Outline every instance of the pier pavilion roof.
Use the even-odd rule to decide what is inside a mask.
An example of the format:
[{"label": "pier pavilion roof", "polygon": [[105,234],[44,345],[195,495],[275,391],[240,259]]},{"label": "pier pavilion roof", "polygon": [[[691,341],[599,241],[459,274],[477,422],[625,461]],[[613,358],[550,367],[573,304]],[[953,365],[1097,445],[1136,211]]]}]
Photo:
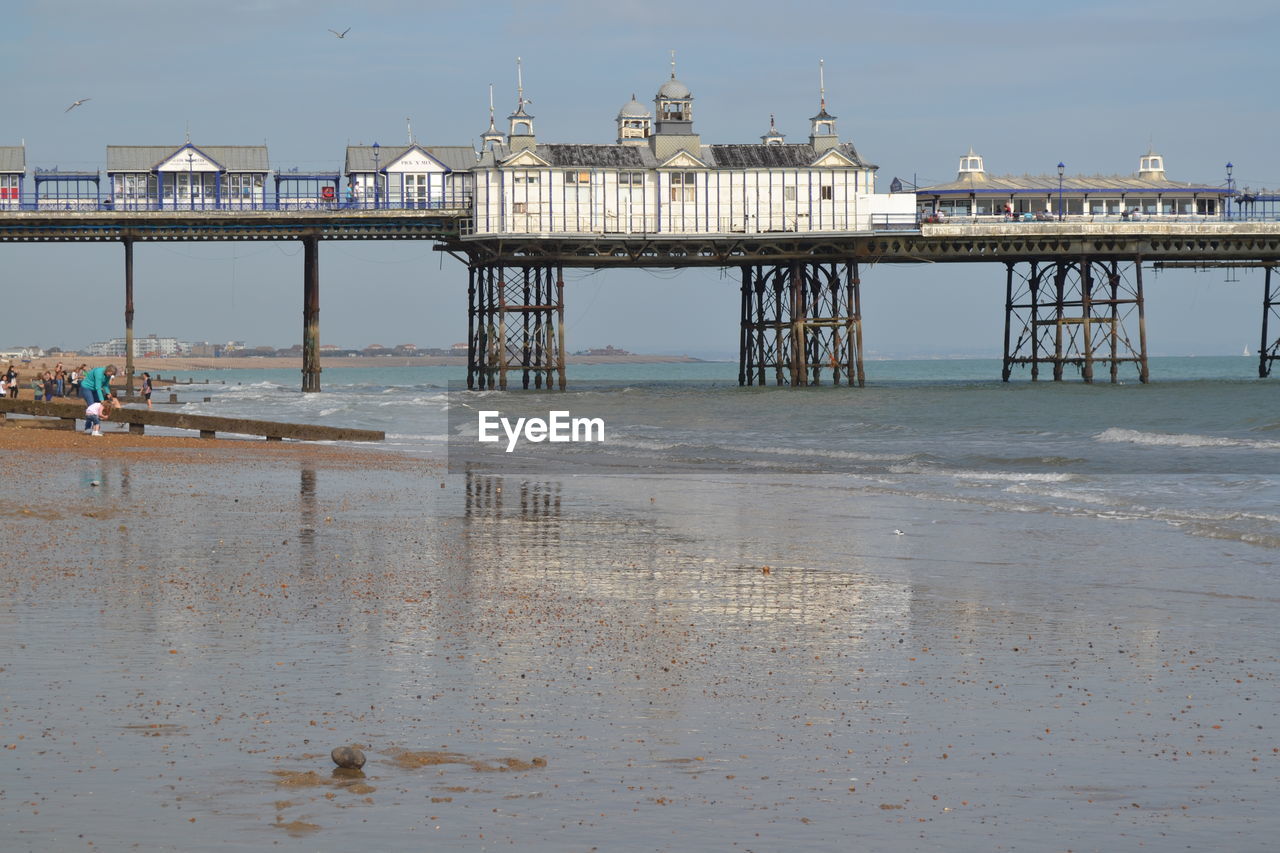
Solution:
[{"label": "pier pavilion roof", "polygon": [[17,172],[25,172],[26,168],[25,161],[25,148],[21,146],[0,146],[0,172],[12,173]]},{"label": "pier pavilion roof", "polygon": [[[984,173],[972,173],[949,183],[917,188],[917,194],[977,194],[1000,193],[1005,194],[1058,192],[1060,178],[1056,175],[989,176]],[[1061,177],[1061,188],[1066,193],[1097,193],[1191,191],[1203,193],[1216,192],[1227,195],[1227,190],[1223,187],[1130,176],[1076,176]]]},{"label": "pier pavilion roof", "polygon": [[[809,144],[784,144],[769,145],[759,144],[717,145],[706,146],[710,149],[712,162],[719,168],[804,168],[813,165],[826,151],[819,153]],[[858,167],[877,168],[862,160],[851,143],[843,143],[832,148]]]},{"label": "pier pavilion roof", "polygon": [[379,146],[378,155],[375,159],[373,145],[353,145],[346,148],[345,173],[360,172],[372,172],[377,168],[384,168],[397,160],[413,148],[420,148],[452,171],[470,171],[476,164],[476,152],[471,146],[442,146],[398,145]]},{"label": "pier pavilion roof", "polygon": [[[656,157],[650,147],[618,144],[537,144],[531,152],[553,168],[583,167],[590,168],[653,170],[661,167],[663,162]],[[711,169],[776,168],[809,168],[827,152],[818,152],[809,144],[786,144],[780,145],[743,144],[739,145],[701,145],[698,158]],[[520,152],[505,145],[496,145],[493,151],[483,153],[481,166],[491,167]],[[834,148],[856,167],[877,168],[864,162],[851,144],[845,143]]]},{"label": "pier pavilion roof", "polygon": [[244,172],[269,172],[267,146],[197,146],[185,143],[180,145],[158,146],[107,146],[107,172],[145,172],[153,170],[184,148],[191,147],[207,156],[227,171]]}]

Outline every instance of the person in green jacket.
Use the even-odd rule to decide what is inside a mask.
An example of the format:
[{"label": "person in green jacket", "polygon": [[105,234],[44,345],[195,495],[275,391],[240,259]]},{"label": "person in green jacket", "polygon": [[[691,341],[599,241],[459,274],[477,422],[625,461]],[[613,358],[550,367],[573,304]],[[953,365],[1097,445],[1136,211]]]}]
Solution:
[{"label": "person in green jacket", "polygon": [[81,395],[88,406],[114,396],[110,386],[111,378],[117,374],[117,369],[115,365],[94,368],[85,374],[80,386]]}]

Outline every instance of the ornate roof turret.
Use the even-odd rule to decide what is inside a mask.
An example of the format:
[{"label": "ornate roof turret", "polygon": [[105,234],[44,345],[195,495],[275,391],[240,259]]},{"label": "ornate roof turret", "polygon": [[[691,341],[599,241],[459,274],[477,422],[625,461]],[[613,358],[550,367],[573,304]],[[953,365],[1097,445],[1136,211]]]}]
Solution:
[{"label": "ornate roof turret", "polygon": [[655,98],[657,122],[656,134],[692,134],[692,103],[693,97],[689,89],[675,78],[675,52],[671,51],[671,76],[660,88]]},{"label": "ornate roof turret", "polygon": [[815,153],[820,153],[835,147],[840,143],[836,130],[835,121],[836,117],[826,111],[825,94],[824,61],[820,59],[820,107],[818,113],[810,119],[811,125],[810,145],[814,148]]},{"label": "ornate roof turret", "polygon": [[671,76],[660,88],[655,98],[656,116],[651,142],[655,154],[661,161],[682,150],[696,157],[700,154],[701,138],[694,133],[692,121],[692,95],[689,89],[675,77],[675,52],[671,51]]},{"label": "ornate roof turret", "polygon": [[960,158],[957,180],[967,180],[975,182],[980,182],[986,180],[983,158],[975,153],[971,146],[966,154]]},{"label": "ornate roof turret", "polygon": [[1138,175],[1139,179],[1156,180],[1165,180],[1165,170],[1162,156],[1155,153],[1153,149],[1149,148],[1148,153],[1144,156],[1140,158],[1140,164]]},{"label": "ornate roof turret", "polygon": [[533,125],[533,116],[525,111],[525,105],[532,103],[523,96],[522,69],[521,59],[517,56],[517,81],[518,97],[516,110],[508,118],[509,122],[508,143],[512,151],[536,147],[536,142]]},{"label": "ornate roof turret", "polygon": [[777,130],[775,122],[775,118],[773,114],[770,115],[770,125],[769,132],[761,137],[762,144],[769,145],[781,145],[785,143],[785,135]]},{"label": "ornate roof turret", "polygon": [[618,135],[617,140],[618,144],[633,144],[642,143],[648,139],[652,132],[652,123],[651,114],[647,108],[637,101],[633,93],[630,101],[621,108],[617,116]]},{"label": "ornate roof turret", "polygon": [[503,137],[500,131],[496,127],[493,94],[493,87],[490,83],[489,90],[489,125],[487,129],[481,136],[481,151],[492,150],[503,142]]}]

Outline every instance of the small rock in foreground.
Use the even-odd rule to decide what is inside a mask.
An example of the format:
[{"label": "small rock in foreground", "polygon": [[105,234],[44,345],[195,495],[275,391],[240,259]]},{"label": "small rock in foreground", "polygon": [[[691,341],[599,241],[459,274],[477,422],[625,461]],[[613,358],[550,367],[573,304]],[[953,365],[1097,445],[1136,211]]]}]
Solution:
[{"label": "small rock in foreground", "polygon": [[366,757],[360,749],[353,747],[337,747],[332,750],[331,757],[335,764],[339,767],[345,769],[357,769],[362,768],[366,761]]}]

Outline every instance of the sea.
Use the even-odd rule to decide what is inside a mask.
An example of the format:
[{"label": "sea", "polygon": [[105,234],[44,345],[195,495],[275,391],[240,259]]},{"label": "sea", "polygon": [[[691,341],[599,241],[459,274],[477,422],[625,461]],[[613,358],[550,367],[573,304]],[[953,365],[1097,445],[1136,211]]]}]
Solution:
[{"label": "sea", "polygon": [[[1019,525],[1029,512],[1174,528],[1189,536],[1235,541],[1261,549],[1280,549],[1280,394],[1275,379],[1259,380],[1255,357],[1153,357],[1147,385],[1122,371],[1119,382],[1084,383],[1069,370],[1063,382],[1029,381],[1025,373],[1001,383],[998,359],[868,361],[866,387],[739,387],[735,363],[705,362],[570,365],[568,390],[467,391],[461,367],[327,368],[321,394],[300,394],[300,376],[293,370],[223,370],[176,374],[181,411],[384,430],[384,450],[447,461],[453,469],[517,472],[549,481],[585,475],[707,477],[750,483],[782,476],[808,486],[982,507],[992,511],[991,523]],[[544,417],[552,410],[603,421],[604,441],[536,445],[525,440],[510,452],[504,432],[497,443],[479,445],[477,418],[480,411],[496,411],[508,419]],[[508,387],[519,388],[520,376],[512,374]]]}]

